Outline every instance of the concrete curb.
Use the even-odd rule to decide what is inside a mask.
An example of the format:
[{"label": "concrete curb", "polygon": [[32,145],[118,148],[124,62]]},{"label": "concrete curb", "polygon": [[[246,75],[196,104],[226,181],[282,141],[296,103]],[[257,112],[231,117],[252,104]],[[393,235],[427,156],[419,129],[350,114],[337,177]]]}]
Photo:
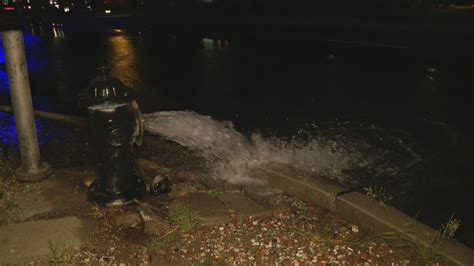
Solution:
[{"label": "concrete curb", "polygon": [[[314,204],[333,211],[367,231],[375,233],[393,233],[400,234],[400,238],[404,238],[417,243],[424,247],[430,247],[433,238],[436,234],[436,231],[428,226],[389,206],[384,205],[377,201],[358,192],[349,191],[341,186],[322,178],[312,177],[306,175],[300,171],[291,169],[290,167],[278,165],[265,165],[252,170],[251,176],[260,179],[265,179],[271,187],[280,189],[284,192],[299,198],[309,203]],[[443,244],[440,253],[445,256],[450,263],[458,265],[474,265],[474,250],[452,239],[450,239]]]}]

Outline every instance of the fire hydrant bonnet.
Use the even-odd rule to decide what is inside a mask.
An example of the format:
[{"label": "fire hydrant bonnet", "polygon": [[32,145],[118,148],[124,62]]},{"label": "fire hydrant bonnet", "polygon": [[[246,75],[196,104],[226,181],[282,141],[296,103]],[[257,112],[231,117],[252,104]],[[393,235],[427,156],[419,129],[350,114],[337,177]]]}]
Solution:
[{"label": "fire hydrant bonnet", "polygon": [[131,102],[134,98],[132,89],[126,86],[118,79],[110,75],[110,69],[106,67],[101,67],[97,69],[97,77],[92,80],[87,87],[87,88],[80,93],[78,99],[78,105],[81,107],[88,107],[105,103],[112,104],[126,104]]}]

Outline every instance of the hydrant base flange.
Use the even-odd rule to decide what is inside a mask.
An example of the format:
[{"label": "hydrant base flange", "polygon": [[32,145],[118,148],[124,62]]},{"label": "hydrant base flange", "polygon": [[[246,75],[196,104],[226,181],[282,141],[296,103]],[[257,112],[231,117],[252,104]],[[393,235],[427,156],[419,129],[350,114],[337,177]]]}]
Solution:
[{"label": "hydrant base flange", "polygon": [[132,188],[134,189],[125,193],[109,193],[100,188],[97,182],[97,180],[92,183],[89,188],[88,195],[91,200],[98,204],[102,206],[107,207],[121,206],[133,203],[135,199],[140,199],[145,195],[146,191],[146,185],[141,177],[137,177],[137,185]]},{"label": "hydrant base flange", "polygon": [[15,176],[17,181],[22,182],[29,183],[38,182],[43,180],[50,176],[52,172],[52,168],[47,163],[43,162],[41,162],[37,170],[28,170],[24,169],[21,165],[18,169],[15,170]]}]

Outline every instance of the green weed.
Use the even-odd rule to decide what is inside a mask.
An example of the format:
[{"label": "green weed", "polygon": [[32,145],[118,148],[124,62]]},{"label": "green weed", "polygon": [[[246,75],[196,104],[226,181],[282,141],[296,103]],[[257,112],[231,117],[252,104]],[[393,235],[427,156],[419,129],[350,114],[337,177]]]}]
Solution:
[{"label": "green weed", "polygon": [[383,202],[387,202],[393,199],[393,197],[388,195],[388,194],[385,188],[384,187],[372,186],[374,187],[370,186],[368,187],[364,187],[363,189],[368,197],[370,197],[378,201]]},{"label": "green weed", "polygon": [[291,207],[295,209],[296,213],[300,216],[306,216],[307,208],[305,203],[299,200],[295,200],[291,203]]},{"label": "green weed", "polygon": [[170,222],[175,225],[177,226],[178,231],[182,233],[186,233],[192,230],[198,225],[198,221],[195,215],[183,204],[175,204],[170,206]]},{"label": "green weed", "polygon": [[207,192],[209,196],[217,198],[223,195],[224,195],[224,191],[220,189],[212,189]]},{"label": "green weed", "polygon": [[438,229],[435,236],[432,240],[431,246],[422,248],[420,254],[425,260],[430,262],[432,261],[445,259],[441,252],[443,248],[443,244],[444,244],[446,240],[453,238],[456,232],[460,226],[461,222],[459,218],[455,218],[453,214],[450,218],[445,224],[441,225],[440,229]]},{"label": "green weed", "polygon": [[52,254],[51,259],[51,263],[55,265],[68,263],[66,264],[68,264],[72,262],[73,257],[74,253],[73,246],[67,243],[62,241],[54,242],[49,241],[49,247]]}]

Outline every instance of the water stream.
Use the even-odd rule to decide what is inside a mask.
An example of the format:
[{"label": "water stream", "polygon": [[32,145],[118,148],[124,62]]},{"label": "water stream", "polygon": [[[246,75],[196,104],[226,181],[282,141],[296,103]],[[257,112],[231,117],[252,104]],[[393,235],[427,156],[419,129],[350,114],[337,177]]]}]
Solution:
[{"label": "water stream", "polygon": [[[145,130],[173,141],[187,148],[199,151],[202,156],[209,162],[214,177],[223,179],[233,184],[254,184],[259,181],[248,176],[248,169],[254,166],[270,163],[275,163],[288,165],[313,174],[331,179],[343,184],[356,184],[356,177],[351,175],[356,169],[379,175],[397,171],[405,165],[418,161],[419,157],[411,148],[404,146],[400,139],[394,142],[411,156],[405,159],[400,165],[396,165],[387,152],[379,155],[373,148],[369,151],[369,144],[350,135],[353,129],[335,131],[331,134],[316,134],[305,139],[295,137],[288,139],[264,136],[258,133],[254,133],[246,136],[237,131],[231,121],[218,121],[209,116],[202,115],[191,111],[167,111],[145,114]],[[372,131],[380,130],[373,127]]]}]

